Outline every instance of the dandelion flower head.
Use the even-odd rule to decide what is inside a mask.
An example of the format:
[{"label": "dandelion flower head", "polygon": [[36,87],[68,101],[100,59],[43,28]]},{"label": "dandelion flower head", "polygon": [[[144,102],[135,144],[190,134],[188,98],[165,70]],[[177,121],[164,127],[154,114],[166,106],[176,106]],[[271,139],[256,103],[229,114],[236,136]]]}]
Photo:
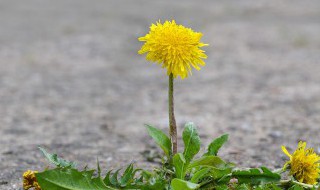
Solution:
[{"label": "dandelion flower head", "polygon": [[41,190],[40,186],[37,181],[35,174],[38,172],[36,171],[27,170],[27,171],[23,173],[23,189],[26,190],[30,190],[28,189],[34,188],[36,190]]},{"label": "dandelion flower head", "polygon": [[203,33],[195,32],[191,29],[178,24],[173,20],[171,21],[166,21],[162,24],[160,21],[155,24],[151,24],[149,33],[144,36],[139,38],[139,42],[140,41],[146,42],[144,44],[138,52],[140,54],[147,53],[146,58],[148,61],[155,62],[162,65],[162,67],[167,69],[167,75],[173,74],[174,77],[180,76],[182,79],[186,78],[191,71],[192,67],[200,71],[200,66],[204,66],[205,62],[202,60],[207,58],[205,51],[199,48],[209,45],[201,42],[200,41]]},{"label": "dandelion flower head", "polygon": [[284,165],[285,169],[288,165],[290,169],[290,174],[297,180],[300,182],[313,185],[317,183],[317,179],[319,178],[320,166],[320,159],[319,155],[316,154],[312,148],[310,148],[306,149],[306,142],[300,142],[298,143],[298,147],[291,156],[291,154],[290,154],[284,146],[282,146],[282,148],[283,152],[291,159]]}]

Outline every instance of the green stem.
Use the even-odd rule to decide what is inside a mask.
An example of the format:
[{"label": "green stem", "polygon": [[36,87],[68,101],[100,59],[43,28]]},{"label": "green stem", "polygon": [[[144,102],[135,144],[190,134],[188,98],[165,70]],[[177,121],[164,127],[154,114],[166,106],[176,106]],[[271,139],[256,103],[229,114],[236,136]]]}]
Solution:
[{"label": "green stem", "polygon": [[272,171],[274,173],[281,174],[285,172],[286,172],[286,168],[279,168],[281,169],[276,169]]},{"label": "green stem", "polygon": [[305,188],[312,188],[317,186],[315,186],[303,183],[297,182],[298,181],[286,180],[281,180],[280,183],[282,185],[287,185],[292,183],[295,184],[299,185]]},{"label": "green stem", "polygon": [[173,98],[174,90],[174,78],[172,72],[169,76],[169,86],[168,93],[169,111],[169,120],[170,132],[170,136],[172,144],[172,151],[173,155],[177,153],[177,130],[175,118],[174,113],[174,96]]}]

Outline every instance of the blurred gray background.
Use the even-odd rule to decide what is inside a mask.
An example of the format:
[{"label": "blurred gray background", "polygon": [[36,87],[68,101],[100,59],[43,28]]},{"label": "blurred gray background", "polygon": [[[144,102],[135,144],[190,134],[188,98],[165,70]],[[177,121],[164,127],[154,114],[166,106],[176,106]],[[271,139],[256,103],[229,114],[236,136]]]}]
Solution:
[{"label": "blurred gray background", "polygon": [[202,41],[211,45],[205,48],[208,55],[207,64],[201,71],[194,71],[193,76],[185,80],[176,80],[176,116],[180,133],[186,121],[193,121],[198,125],[203,144],[207,145],[213,138],[224,133],[230,133],[230,140],[219,155],[241,167],[253,167],[265,165],[272,168],[281,167],[286,158],[279,147],[286,144],[291,152],[299,140],[305,140],[318,151],[319,144],[320,96],[320,0],[288,0],[284,1],[272,0],[251,1],[247,0],[188,0],[184,1],[118,0],[30,0],[26,1],[10,0],[0,0],[0,189],[21,189],[21,174],[27,169],[43,170],[48,164],[36,147],[41,146],[68,159],[78,161],[80,168],[87,164],[91,167],[95,167],[97,156],[105,169],[121,167],[130,162],[135,162],[139,166],[152,167],[155,163],[147,162],[141,152],[148,150],[157,150],[142,124],[149,123],[167,131],[167,82],[166,71],[155,64],[149,63],[137,52],[142,44],[136,39],[147,33],[150,24],[159,20],[175,19],[177,23],[182,24],[204,34]]}]

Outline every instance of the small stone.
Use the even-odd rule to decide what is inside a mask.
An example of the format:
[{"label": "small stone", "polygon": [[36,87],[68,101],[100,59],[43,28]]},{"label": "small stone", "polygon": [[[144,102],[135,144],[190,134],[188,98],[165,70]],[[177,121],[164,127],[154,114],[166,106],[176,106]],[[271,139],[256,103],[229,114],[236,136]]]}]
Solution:
[{"label": "small stone", "polygon": [[282,137],[282,132],[280,131],[273,131],[270,133],[269,134],[270,137],[275,139],[278,138]]},{"label": "small stone", "polygon": [[9,183],[6,181],[0,181],[0,185],[5,185]]}]

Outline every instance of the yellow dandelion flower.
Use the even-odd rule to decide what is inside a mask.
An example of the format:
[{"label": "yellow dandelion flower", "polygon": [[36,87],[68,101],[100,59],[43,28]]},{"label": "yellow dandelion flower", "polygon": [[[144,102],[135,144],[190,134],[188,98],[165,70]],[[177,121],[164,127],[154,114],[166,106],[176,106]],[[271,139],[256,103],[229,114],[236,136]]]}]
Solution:
[{"label": "yellow dandelion flower", "polygon": [[38,171],[34,171],[28,170],[27,171],[23,173],[23,189],[26,190],[33,188],[35,189],[33,190],[41,190],[40,186],[37,181],[35,174],[39,172]]},{"label": "yellow dandelion flower", "polygon": [[290,154],[284,146],[282,146],[283,153],[284,152],[290,159],[287,163],[286,161],[284,168],[290,167],[290,173],[294,178],[300,182],[313,185],[317,183],[317,179],[319,178],[320,166],[320,156],[317,155],[312,148],[310,148],[306,149],[306,142],[298,142],[298,147],[292,155]]},{"label": "yellow dandelion flower", "polygon": [[187,77],[189,72],[191,75],[191,66],[196,69],[200,71],[200,66],[204,66],[205,62],[202,60],[208,58],[204,51],[199,48],[205,46],[209,45],[201,42],[202,33],[196,32],[189,28],[187,28],[181,25],[177,25],[173,19],[172,21],[166,21],[162,24],[160,21],[155,24],[151,24],[149,33],[144,36],[139,38],[139,41],[144,41],[145,43],[137,53],[142,54],[147,53],[146,58],[148,61],[157,62],[158,64],[162,64],[162,67],[167,69],[167,74],[169,75],[172,73],[174,77],[180,76],[183,79]]}]

